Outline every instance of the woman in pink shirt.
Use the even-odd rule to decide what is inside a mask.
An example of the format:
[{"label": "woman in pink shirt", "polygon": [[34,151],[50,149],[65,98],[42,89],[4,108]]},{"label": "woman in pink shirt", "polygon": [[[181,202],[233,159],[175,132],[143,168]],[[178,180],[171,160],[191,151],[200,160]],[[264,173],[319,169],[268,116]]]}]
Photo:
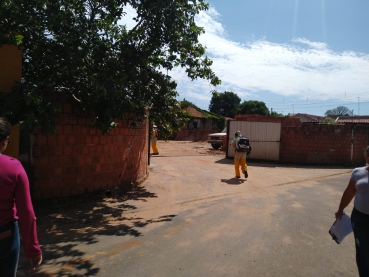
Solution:
[{"label": "woman in pink shirt", "polygon": [[30,265],[30,271],[34,271],[41,263],[42,259],[42,253],[38,242],[36,226],[36,220],[31,200],[28,178],[22,165],[17,159],[1,154],[10,142],[11,126],[8,121],[0,117],[0,275],[3,277],[11,277],[16,276],[17,267],[18,263],[20,246],[19,235],[19,228],[21,234],[25,256],[29,259]]}]

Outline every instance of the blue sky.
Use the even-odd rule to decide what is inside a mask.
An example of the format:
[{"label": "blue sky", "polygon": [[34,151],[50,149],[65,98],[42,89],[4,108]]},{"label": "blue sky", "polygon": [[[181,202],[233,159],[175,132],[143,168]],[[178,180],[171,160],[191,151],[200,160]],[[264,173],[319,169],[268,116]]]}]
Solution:
[{"label": "blue sky", "polygon": [[296,113],[305,113],[323,116],[326,111],[343,105],[354,111],[354,115],[369,115],[369,0],[234,0],[230,1],[218,0],[209,0],[210,9],[196,17],[197,24],[205,28],[206,33],[200,37],[200,41],[207,49],[206,53],[214,62],[212,68],[222,81],[222,85],[213,87],[205,80],[190,81],[181,69],[176,69],[169,73],[178,83],[179,100],[185,99],[192,102],[202,109],[208,110],[211,98],[211,91],[215,89],[220,92],[232,91],[240,97],[242,102],[246,100],[256,100],[265,102],[268,108],[283,114]]}]

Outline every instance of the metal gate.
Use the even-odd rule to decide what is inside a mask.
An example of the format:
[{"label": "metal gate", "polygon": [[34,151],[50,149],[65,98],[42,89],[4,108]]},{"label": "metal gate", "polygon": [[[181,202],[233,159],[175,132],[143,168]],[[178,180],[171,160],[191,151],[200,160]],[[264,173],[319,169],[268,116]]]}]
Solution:
[{"label": "metal gate", "polygon": [[234,150],[229,146],[234,138],[234,133],[238,130],[240,130],[243,136],[247,137],[250,141],[250,145],[252,146],[252,152],[250,158],[254,159],[279,161],[280,144],[281,128],[281,123],[269,122],[255,122],[245,121],[231,120],[227,129],[228,133],[227,157],[234,157]]}]

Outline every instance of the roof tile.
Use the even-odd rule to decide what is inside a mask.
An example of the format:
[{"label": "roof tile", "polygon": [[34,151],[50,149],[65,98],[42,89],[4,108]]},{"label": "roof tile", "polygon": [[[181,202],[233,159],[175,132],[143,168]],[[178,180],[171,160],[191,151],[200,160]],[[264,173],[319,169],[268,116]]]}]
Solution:
[{"label": "roof tile", "polygon": [[196,117],[197,118],[205,118],[205,116],[200,112],[194,108],[192,107],[187,107],[185,110],[190,114]]}]

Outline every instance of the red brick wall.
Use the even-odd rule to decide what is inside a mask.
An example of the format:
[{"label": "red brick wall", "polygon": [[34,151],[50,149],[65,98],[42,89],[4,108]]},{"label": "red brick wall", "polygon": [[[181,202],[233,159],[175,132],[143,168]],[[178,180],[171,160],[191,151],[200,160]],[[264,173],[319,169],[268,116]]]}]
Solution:
[{"label": "red brick wall", "polygon": [[[303,123],[301,127],[282,127],[281,143],[280,147],[280,162],[289,162],[311,164],[338,164],[342,165],[351,164],[365,164],[364,151],[369,142],[369,126],[347,125],[335,125],[312,123]],[[353,150],[351,156],[351,149]]]},{"label": "red brick wall", "polygon": [[137,127],[131,127],[132,120],[119,120],[117,128],[112,130],[109,135],[102,135],[100,130],[86,126],[94,120],[93,115],[84,115],[73,109],[71,104],[59,99],[59,105],[64,112],[60,115],[55,117],[56,129],[58,133],[57,138],[51,135],[47,136],[42,128],[38,128],[33,132],[32,165],[34,178],[32,184],[32,199],[38,200],[79,195],[93,192],[110,190],[114,192],[125,191],[146,179],[148,175],[148,134],[149,126],[148,121],[135,121]]},{"label": "red brick wall", "polygon": [[369,125],[361,125],[349,124],[341,125],[321,124],[313,122],[306,122],[302,123],[298,118],[288,118],[270,117],[258,115],[239,115],[234,119],[258,122],[281,122],[280,162],[308,164],[335,164],[339,165],[356,164],[361,164],[365,163],[364,153],[365,149],[369,144]]}]

